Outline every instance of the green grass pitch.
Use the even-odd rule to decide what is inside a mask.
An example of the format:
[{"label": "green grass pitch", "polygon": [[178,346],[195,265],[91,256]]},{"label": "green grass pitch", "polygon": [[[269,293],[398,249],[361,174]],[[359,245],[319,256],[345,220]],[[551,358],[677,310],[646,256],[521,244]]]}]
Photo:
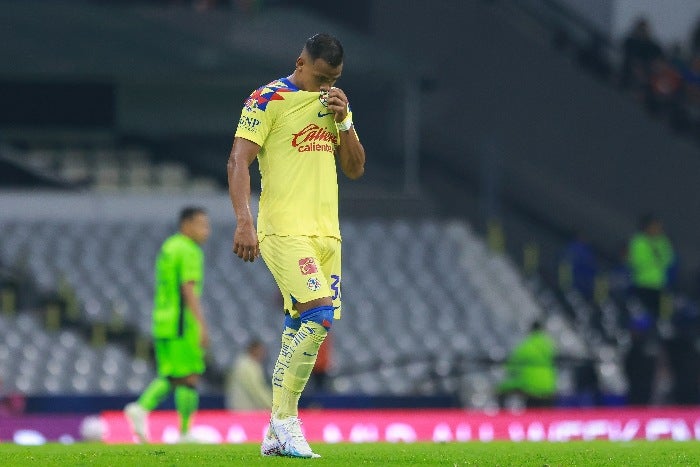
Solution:
[{"label": "green grass pitch", "polygon": [[324,457],[317,459],[265,458],[260,456],[258,444],[224,445],[107,445],[96,443],[80,443],[69,445],[51,444],[27,447],[4,443],[0,445],[0,466],[113,466],[117,467],[180,466],[215,466],[298,465],[306,463],[315,465],[346,466],[374,465],[381,466],[411,466],[424,465],[447,466],[700,466],[700,442],[642,441],[624,442],[586,441],[565,443],[515,443],[511,442],[469,443],[424,443],[402,444],[376,443],[351,444],[347,443],[335,444],[312,443],[313,449]]}]

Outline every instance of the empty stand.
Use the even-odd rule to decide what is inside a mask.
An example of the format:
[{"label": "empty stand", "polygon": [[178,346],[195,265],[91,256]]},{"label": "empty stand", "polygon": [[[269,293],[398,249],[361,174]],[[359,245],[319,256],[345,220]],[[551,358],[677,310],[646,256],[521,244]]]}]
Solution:
[{"label": "empty stand", "polygon": [[[331,372],[334,392],[407,395],[459,392],[467,406],[488,407],[494,403],[493,390],[502,375],[499,364],[537,316],[548,316],[548,329],[554,334],[563,353],[572,357],[585,357],[587,348],[566,320],[558,302],[523,278],[509,258],[492,252],[465,221],[421,220],[349,219],[340,224],[343,235],[343,319],[334,325],[335,363]],[[43,291],[59,290],[74,295],[81,322],[105,327],[126,326],[145,338],[149,335],[154,260],[161,242],[175,229],[175,223],[154,218],[131,221],[93,218],[61,220],[0,220],[0,258],[4,264],[22,265]],[[97,392],[110,394],[139,391],[153,376],[153,366],[127,352],[123,346],[111,345],[93,348],[70,331],[46,332],[34,314],[23,314],[3,327],[1,362],[9,380],[15,380],[17,389],[31,393]],[[263,262],[243,263],[231,253],[232,224],[213,217],[212,236],[205,247],[206,271],[203,299],[211,331],[210,366],[215,373],[223,374],[251,337],[259,337],[267,345],[272,361],[277,352],[282,319],[281,296]],[[3,356],[19,349],[24,358],[18,363]]]},{"label": "empty stand", "polygon": [[46,332],[38,315],[27,311],[14,316],[0,315],[0,372],[3,376],[3,389],[7,392],[19,392],[32,395],[45,394],[128,394],[142,391],[154,375],[152,367],[142,360],[135,359],[122,347],[110,345],[95,349],[74,331],[66,330]]}]

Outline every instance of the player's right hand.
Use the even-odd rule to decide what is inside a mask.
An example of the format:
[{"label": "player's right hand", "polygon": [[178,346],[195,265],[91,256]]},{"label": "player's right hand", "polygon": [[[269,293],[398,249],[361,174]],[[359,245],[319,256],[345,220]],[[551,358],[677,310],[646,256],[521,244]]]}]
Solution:
[{"label": "player's right hand", "polygon": [[233,252],[240,258],[247,262],[253,262],[260,254],[257,234],[252,224],[238,224],[234,233],[233,246]]}]

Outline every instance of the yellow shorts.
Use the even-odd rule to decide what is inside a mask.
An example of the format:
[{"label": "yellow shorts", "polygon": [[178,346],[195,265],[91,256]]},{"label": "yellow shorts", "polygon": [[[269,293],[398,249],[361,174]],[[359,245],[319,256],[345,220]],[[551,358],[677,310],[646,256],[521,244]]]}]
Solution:
[{"label": "yellow shorts", "polygon": [[261,256],[272,274],[282,294],[284,301],[284,308],[294,319],[300,315],[292,306],[297,302],[304,303],[318,298],[331,297],[334,308],[334,319],[340,319],[341,313],[341,240],[332,237],[285,236],[268,235],[263,238],[260,243]]}]

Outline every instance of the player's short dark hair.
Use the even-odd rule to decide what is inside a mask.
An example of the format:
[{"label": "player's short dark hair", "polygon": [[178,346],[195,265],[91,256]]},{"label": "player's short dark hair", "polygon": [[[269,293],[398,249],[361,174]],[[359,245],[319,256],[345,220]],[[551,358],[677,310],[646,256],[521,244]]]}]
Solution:
[{"label": "player's short dark hair", "polygon": [[200,214],[206,214],[206,209],[202,207],[198,206],[186,206],[180,211],[179,220],[179,225],[182,225],[183,223],[192,219],[196,216]]},{"label": "player's short dark hair", "polygon": [[256,348],[263,348],[265,347],[264,343],[260,338],[254,337],[248,343],[246,347],[247,351],[250,352],[254,350]]},{"label": "player's short dark hair", "polygon": [[308,38],[305,45],[305,49],[313,61],[314,60],[321,58],[331,66],[336,67],[342,64],[344,51],[342,45],[338,39],[327,33],[319,33]]},{"label": "player's short dark hair", "polygon": [[647,230],[651,225],[655,223],[660,222],[660,218],[656,214],[652,212],[647,212],[640,216],[638,220],[638,229],[642,231]]}]

